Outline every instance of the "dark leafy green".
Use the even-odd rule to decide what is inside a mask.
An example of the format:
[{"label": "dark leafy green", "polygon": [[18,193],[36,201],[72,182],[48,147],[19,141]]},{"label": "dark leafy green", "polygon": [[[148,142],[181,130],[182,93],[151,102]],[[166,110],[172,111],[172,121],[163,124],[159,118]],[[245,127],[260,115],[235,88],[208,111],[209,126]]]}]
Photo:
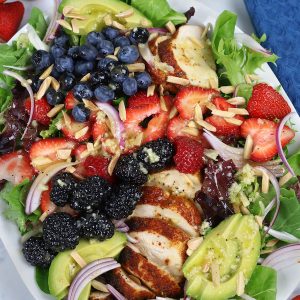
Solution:
[{"label": "dark leafy green", "polygon": [[296,175],[296,176],[300,176],[300,151],[297,152],[288,158],[288,161],[290,165],[294,171]]},{"label": "dark leafy green", "polygon": [[57,127],[57,123],[61,120],[62,116],[62,112],[60,112],[53,120],[52,118],[51,124],[50,124],[48,129],[40,132],[40,136],[45,139],[46,138],[52,137],[57,135],[59,133],[59,129]]},{"label": "dark leafy green", "polygon": [[36,267],[35,270],[35,279],[39,287],[44,293],[49,294],[50,294],[48,282],[49,273],[49,269],[42,268],[38,267]]},{"label": "dark leafy green", "polygon": [[28,23],[34,28],[41,39],[45,36],[47,29],[48,26],[46,22],[42,12],[39,8],[35,7],[33,7],[29,18]]}]

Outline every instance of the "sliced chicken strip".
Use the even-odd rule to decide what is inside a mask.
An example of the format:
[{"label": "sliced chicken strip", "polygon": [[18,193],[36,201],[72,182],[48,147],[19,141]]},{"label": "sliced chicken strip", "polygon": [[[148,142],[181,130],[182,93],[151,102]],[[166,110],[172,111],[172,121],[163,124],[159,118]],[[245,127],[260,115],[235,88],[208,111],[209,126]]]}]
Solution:
[{"label": "sliced chicken strip", "polygon": [[168,219],[178,227],[184,231],[192,237],[196,237],[199,236],[199,228],[201,221],[200,213],[193,201],[190,200],[184,197],[180,197],[172,195],[169,195],[160,188],[156,187],[143,187],[143,196],[136,207],[131,217],[158,218],[163,218]]},{"label": "sliced chicken strip", "polygon": [[138,283],[131,279],[125,271],[121,268],[117,268],[107,273],[106,278],[108,283],[112,285],[114,287],[129,300],[144,300],[151,299],[155,298],[155,294],[147,288]]},{"label": "sliced chicken strip", "polygon": [[167,272],[159,267],[152,263],[139,253],[135,251],[129,247],[125,247],[120,256],[119,261],[124,269],[129,273],[140,279],[143,283],[157,295],[163,297],[179,297],[181,292],[181,288],[177,281]]},{"label": "sliced chicken strip", "polygon": [[169,221],[163,219],[149,218],[141,218],[135,217],[128,220],[127,223],[130,229],[130,236],[134,238],[138,241],[135,245],[146,258],[155,264],[158,265],[175,277],[176,280],[180,281],[183,277],[182,266],[186,258],[187,242],[189,240],[189,236],[182,230],[174,225]]}]

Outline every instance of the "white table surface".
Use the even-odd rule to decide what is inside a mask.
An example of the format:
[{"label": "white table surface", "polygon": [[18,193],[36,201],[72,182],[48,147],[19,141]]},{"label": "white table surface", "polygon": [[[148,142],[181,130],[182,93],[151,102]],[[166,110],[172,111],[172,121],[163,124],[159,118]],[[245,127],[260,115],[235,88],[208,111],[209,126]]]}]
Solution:
[{"label": "white table surface", "polygon": [[[16,271],[14,266],[6,251],[3,246],[3,245],[0,239],[0,300],[31,300],[33,299],[24,285]],[[241,29],[247,33],[253,33],[253,28],[250,19],[245,7],[243,0],[198,0],[220,13],[225,9],[230,10],[238,14],[238,25]]]}]

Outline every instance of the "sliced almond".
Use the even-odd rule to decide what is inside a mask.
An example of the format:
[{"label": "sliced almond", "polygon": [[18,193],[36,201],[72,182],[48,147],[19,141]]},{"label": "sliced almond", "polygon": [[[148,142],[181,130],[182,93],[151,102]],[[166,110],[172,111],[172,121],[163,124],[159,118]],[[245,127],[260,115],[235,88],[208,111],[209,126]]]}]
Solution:
[{"label": "sliced almond", "polygon": [[68,18],[80,20],[85,20],[89,17],[80,14],[74,13],[69,13],[64,15]]},{"label": "sliced almond", "polygon": [[253,149],[254,144],[253,139],[251,135],[248,135],[246,139],[246,142],[245,143],[243,155],[244,159],[250,159],[251,154]]},{"label": "sliced almond", "polygon": [[72,31],[72,27],[66,20],[60,19],[62,20],[57,20],[56,22],[63,27],[71,31]]},{"label": "sliced almond", "polygon": [[113,21],[111,15],[110,14],[106,14],[103,19],[104,22],[106,26],[111,26]]},{"label": "sliced almond", "polygon": [[80,139],[82,137],[88,132],[89,128],[88,126],[85,127],[75,133],[75,139]]},{"label": "sliced almond", "polygon": [[91,152],[94,151],[94,144],[89,142],[90,143],[85,144],[87,145],[87,150]]},{"label": "sliced almond", "polygon": [[136,64],[131,64],[127,65],[127,67],[130,73],[131,72],[144,72],[145,70],[145,64],[143,63],[134,63]]},{"label": "sliced almond", "polygon": [[188,248],[192,250],[196,250],[201,244],[203,241],[203,237],[198,237],[196,238],[190,239],[187,244]]},{"label": "sliced almond", "polygon": [[116,21],[113,21],[112,24],[112,26],[118,29],[122,30],[126,30],[126,27],[122,24]]},{"label": "sliced almond", "polygon": [[50,86],[52,81],[52,76],[51,78],[50,76],[46,78],[42,83],[36,95],[36,99],[41,99],[43,97]]},{"label": "sliced almond", "polygon": [[216,106],[212,103],[210,102],[206,104],[206,107],[212,111],[213,110],[217,110]]},{"label": "sliced almond", "polygon": [[279,179],[279,186],[281,187],[290,180],[293,176],[290,172],[287,172],[286,174]]},{"label": "sliced almond", "polygon": [[168,21],[165,26],[170,33],[173,34],[176,32],[176,28],[173,22],[172,21]]},{"label": "sliced almond", "polygon": [[218,116],[222,117],[231,118],[235,116],[236,115],[232,112],[226,111],[215,109],[216,110],[212,110],[212,114]]},{"label": "sliced almond", "polygon": [[66,171],[69,173],[74,173],[76,170],[77,169],[72,166],[70,166],[66,168]]},{"label": "sliced almond", "polygon": [[60,87],[60,83],[55,79],[57,78],[51,77],[51,85],[55,91],[58,91]]},{"label": "sliced almond", "polygon": [[49,214],[49,213],[50,212],[46,211],[39,217],[39,221],[42,222],[44,221]]},{"label": "sliced almond", "polygon": [[155,45],[158,46],[158,44],[163,42],[171,38],[171,36],[160,36],[160,38],[159,36],[155,42]]},{"label": "sliced almond", "polygon": [[120,50],[120,47],[116,47],[114,51],[114,56],[117,56]]},{"label": "sliced almond", "polygon": [[118,61],[118,60],[117,56],[113,55],[107,55],[106,58],[110,58],[116,61]]},{"label": "sliced almond", "polygon": [[160,96],[160,106],[162,110],[163,111],[167,112],[168,110],[164,97],[165,96]]},{"label": "sliced almond", "polygon": [[161,85],[159,85],[159,92],[160,96],[163,96],[164,94],[164,87],[161,83]]},{"label": "sliced almond", "polygon": [[237,115],[249,115],[249,113],[246,109],[242,108],[228,108],[228,111],[231,112],[235,113]]},{"label": "sliced almond", "polygon": [[65,125],[69,128],[70,128],[71,124],[71,119],[67,113],[63,111],[62,114],[63,112],[63,117]]},{"label": "sliced almond", "polygon": [[113,157],[110,162],[108,166],[108,171],[109,175],[112,175],[115,167],[118,161],[121,154],[121,153],[119,150]]},{"label": "sliced almond", "polygon": [[217,288],[220,284],[220,271],[219,266],[216,262],[212,262],[211,267],[211,271],[213,285],[214,284]]},{"label": "sliced almond", "polygon": [[167,82],[180,85],[185,86],[189,85],[190,83],[191,82],[187,79],[182,78],[173,76],[168,76],[167,78]]},{"label": "sliced almond", "polygon": [[262,192],[266,194],[269,191],[270,179],[267,173],[265,172],[263,172],[262,181]]},{"label": "sliced almond", "polygon": [[88,73],[86,75],[82,77],[80,81],[82,82],[86,82],[90,79],[91,75],[92,74]]},{"label": "sliced almond", "polygon": [[196,122],[192,120],[193,121],[189,121],[188,126],[188,127],[193,128],[198,128],[198,126]]},{"label": "sliced almond", "polygon": [[204,155],[209,158],[213,160],[217,161],[217,158],[219,154],[218,151],[217,151],[214,149],[204,149]]},{"label": "sliced almond", "polygon": [[242,125],[243,121],[235,118],[224,118],[224,120],[228,123],[233,124],[238,126]]},{"label": "sliced almond", "polygon": [[275,246],[279,241],[280,240],[275,239],[271,239],[273,240],[269,240],[266,244],[266,247],[270,248]]},{"label": "sliced almond", "polygon": [[255,217],[254,217],[256,222],[259,226],[261,229],[263,226],[263,217],[261,216],[256,215]]},{"label": "sliced almond", "polygon": [[83,256],[82,258],[76,250],[73,250],[70,255],[71,255],[71,256],[78,265],[82,268],[86,266],[87,264],[83,258]]},{"label": "sliced almond", "polygon": [[194,136],[198,136],[199,134],[199,129],[196,128],[186,127],[182,130],[182,133],[184,133]]},{"label": "sliced almond", "polygon": [[47,113],[47,115],[49,118],[53,118],[55,116],[64,108],[64,104],[59,104],[55,106]]},{"label": "sliced almond", "polygon": [[46,79],[51,73],[53,69],[54,65],[53,63],[52,65],[47,68],[40,76],[39,79],[42,80]]},{"label": "sliced almond", "polygon": [[155,85],[152,85],[148,87],[147,92],[147,97],[153,96],[155,91],[155,87],[156,89]]},{"label": "sliced almond", "polygon": [[133,9],[131,8],[127,10],[119,13],[115,15],[115,17],[120,18],[127,18],[133,15],[134,13]]},{"label": "sliced almond", "polygon": [[71,154],[71,150],[69,149],[59,149],[61,150],[57,150],[56,155],[58,159],[60,159],[64,160],[69,158]]},{"label": "sliced almond", "polygon": [[158,33],[156,32],[154,32],[150,34],[148,41],[149,42],[153,40],[158,37]]},{"label": "sliced almond", "polygon": [[170,112],[169,117],[169,119],[171,119],[177,115],[178,113],[178,111],[176,107],[174,105]]},{"label": "sliced almond", "polygon": [[85,106],[86,107],[92,111],[97,111],[99,110],[98,106],[93,103],[93,102],[89,100],[83,99],[83,102]]},{"label": "sliced almond", "polygon": [[228,99],[227,102],[233,105],[243,105],[247,102],[246,101],[244,97],[235,97]]},{"label": "sliced almond", "polygon": [[108,288],[107,290],[106,285],[98,280],[92,280],[91,283],[92,287],[97,290],[105,293],[109,293]]},{"label": "sliced almond", "polygon": [[65,15],[69,13],[74,10],[74,7],[70,6],[65,6],[63,9],[63,15]]},{"label": "sliced almond", "polygon": [[79,33],[79,27],[78,23],[76,19],[72,19],[71,22],[72,27],[72,31],[75,33]]},{"label": "sliced almond", "polygon": [[235,87],[233,86],[223,86],[219,88],[220,91],[225,94],[230,94],[234,92],[235,91]]},{"label": "sliced almond", "polygon": [[245,281],[244,277],[243,272],[239,272],[237,278],[237,287],[236,292],[237,296],[242,296],[240,295],[244,294],[245,290]]},{"label": "sliced almond", "polygon": [[80,159],[83,159],[90,155],[90,151],[86,150],[80,153]]},{"label": "sliced almond", "polygon": [[197,120],[196,123],[200,126],[210,131],[215,132],[216,132],[216,127],[215,127],[209,123],[203,120]]},{"label": "sliced almond", "polygon": [[194,115],[195,120],[203,120],[203,115],[201,106],[197,103],[195,106],[195,110]]},{"label": "sliced almond", "polygon": [[123,122],[126,121],[126,110],[124,101],[121,101],[119,104],[118,108],[119,112],[119,114],[120,118]]},{"label": "sliced almond", "polygon": [[52,163],[54,162],[50,159],[51,158],[40,156],[38,157],[37,157],[32,160],[32,164],[35,166],[40,166]]}]

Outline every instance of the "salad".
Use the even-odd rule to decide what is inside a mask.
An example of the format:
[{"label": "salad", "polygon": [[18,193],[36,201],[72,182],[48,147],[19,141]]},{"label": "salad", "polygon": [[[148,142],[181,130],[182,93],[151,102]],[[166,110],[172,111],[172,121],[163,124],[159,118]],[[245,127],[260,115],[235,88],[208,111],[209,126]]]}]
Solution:
[{"label": "salad", "polygon": [[[147,1],[143,0],[63,0],[55,8],[54,18],[48,22],[39,8],[33,8],[27,25],[15,35],[12,42],[0,45],[0,197],[7,205],[4,215],[18,226],[21,237],[21,250],[25,260],[35,268],[35,279],[41,290],[57,299],[127,299],[132,300],[155,299],[194,299],[211,300],[240,299],[275,300],[277,291],[277,272],[298,262],[300,247],[300,151],[290,155],[288,147],[295,140],[295,129],[290,119],[294,114],[280,92],[280,87],[272,87],[257,76],[256,71],[266,62],[275,63],[278,57],[260,44],[266,39],[235,32],[237,16],[228,10],[221,13],[214,25],[189,25],[189,20],[195,13],[194,7],[184,13],[175,11],[166,0]],[[6,41],[16,32],[3,34],[0,29],[0,37]],[[18,3],[19,23],[24,12]]]}]

